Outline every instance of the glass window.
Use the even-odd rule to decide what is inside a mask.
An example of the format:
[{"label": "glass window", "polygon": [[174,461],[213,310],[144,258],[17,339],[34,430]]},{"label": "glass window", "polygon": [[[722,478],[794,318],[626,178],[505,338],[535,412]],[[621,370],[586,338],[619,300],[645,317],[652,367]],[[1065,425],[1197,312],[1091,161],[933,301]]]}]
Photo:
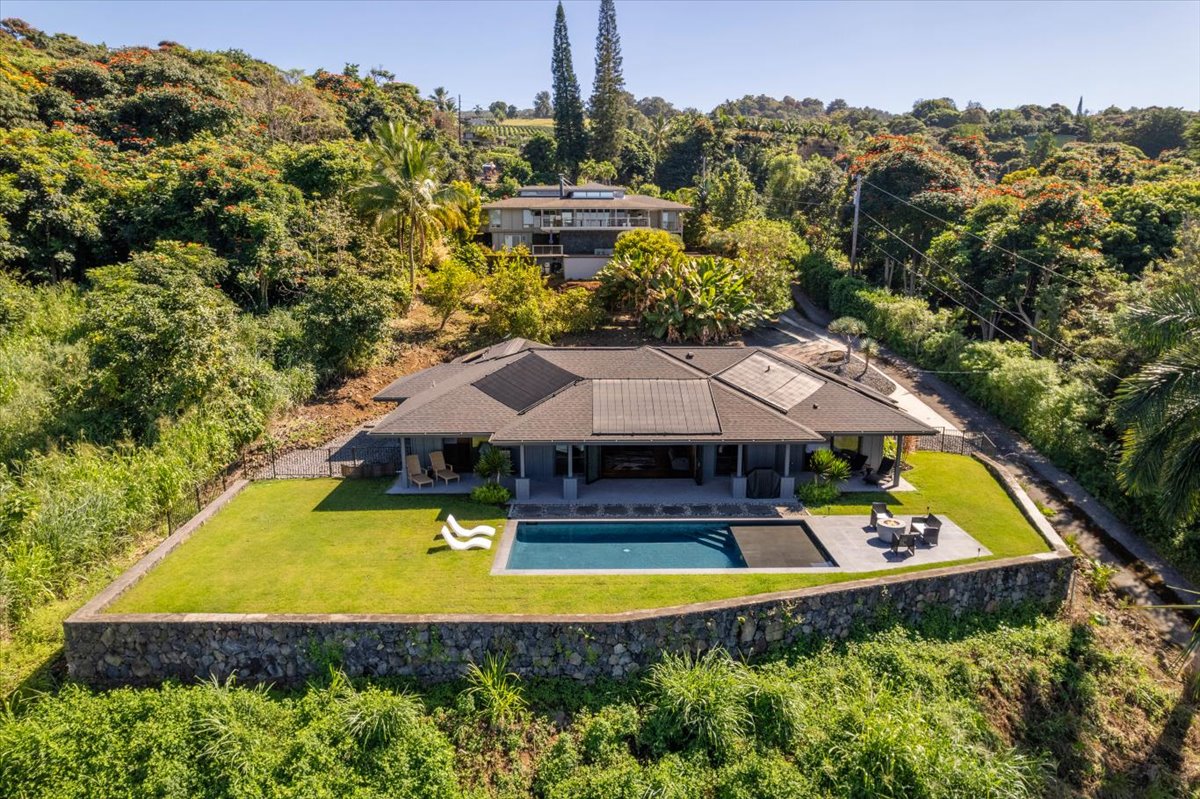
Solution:
[{"label": "glass window", "polygon": [[585,447],[581,445],[569,445],[561,444],[555,446],[554,475],[560,477],[566,477],[568,473],[567,462],[568,450],[570,450],[573,463],[573,477],[584,478],[586,466],[585,457]]},{"label": "glass window", "polygon": [[501,226],[501,210],[489,210],[489,223],[491,228],[495,229]]},{"label": "glass window", "polygon": [[534,218],[534,212],[530,209],[523,209],[523,226],[528,228],[533,226]]},{"label": "glass window", "polygon": [[833,449],[854,452],[858,452],[860,444],[860,436],[833,436]]}]

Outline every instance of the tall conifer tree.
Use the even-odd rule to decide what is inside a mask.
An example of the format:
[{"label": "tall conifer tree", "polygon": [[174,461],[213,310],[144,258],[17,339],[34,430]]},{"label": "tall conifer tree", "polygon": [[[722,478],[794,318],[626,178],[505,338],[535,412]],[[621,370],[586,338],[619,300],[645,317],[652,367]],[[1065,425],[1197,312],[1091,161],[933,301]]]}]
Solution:
[{"label": "tall conifer tree", "polygon": [[592,158],[598,161],[609,161],[616,163],[619,157],[623,133],[626,123],[626,107],[619,34],[617,28],[614,0],[601,0],[595,56],[595,77],[590,105],[590,114],[592,122]]},{"label": "tall conifer tree", "polygon": [[556,13],[552,62],[554,125],[559,166],[572,177],[576,174],[579,164],[587,155],[587,135],[584,125],[583,106],[578,82],[574,71],[564,9],[560,0]]}]

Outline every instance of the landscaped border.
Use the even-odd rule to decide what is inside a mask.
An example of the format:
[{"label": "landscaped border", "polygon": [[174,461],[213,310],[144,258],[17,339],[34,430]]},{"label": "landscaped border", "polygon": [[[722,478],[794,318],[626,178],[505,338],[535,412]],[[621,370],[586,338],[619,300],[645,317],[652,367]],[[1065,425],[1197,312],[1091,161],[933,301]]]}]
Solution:
[{"label": "landscaped border", "polygon": [[956,614],[992,611],[1002,606],[1029,603],[1054,609],[1069,596],[1074,557],[1004,467],[980,457],[1050,546],[1049,552],[687,605],[604,614],[572,615],[103,613],[104,609],[198,529],[247,485],[241,480],[64,622],[68,668],[72,678],[97,685],[154,684],[166,679],[223,679],[235,673],[244,682],[294,683],[319,674],[334,662],[352,676],[410,676],[433,680],[454,678],[489,652],[507,652],[511,668],[523,674],[593,679],[603,676],[621,677],[643,669],[667,651],[701,651],[718,646],[750,656],[810,636],[844,638],[857,626],[885,614],[914,623],[935,607]]}]

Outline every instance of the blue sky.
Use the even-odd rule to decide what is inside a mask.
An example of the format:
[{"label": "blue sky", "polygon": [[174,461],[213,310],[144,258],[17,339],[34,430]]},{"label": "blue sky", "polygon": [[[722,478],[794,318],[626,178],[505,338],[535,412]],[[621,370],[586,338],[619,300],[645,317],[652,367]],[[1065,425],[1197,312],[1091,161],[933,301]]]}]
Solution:
[{"label": "blue sky", "polygon": [[[962,106],[974,99],[989,107],[1061,102],[1073,108],[1082,94],[1086,107],[1169,105],[1200,109],[1200,2],[783,2],[752,2],[616,0],[627,86],[636,96],[661,95],[677,105],[709,109],[721,101],[746,94],[847,99],[849,103],[903,112],[918,98],[951,96]],[[47,2],[4,0],[2,15],[19,17],[48,32],[66,32],[112,46],[156,43],[167,38],[201,49],[239,48],[279,66],[339,70],[345,62],[388,69],[427,93],[439,84],[462,96],[466,108],[500,99],[527,108],[538,90],[548,88],[554,0],[403,2]],[[590,90],[598,0],[577,0],[565,3],[577,71],[585,96]]]}]

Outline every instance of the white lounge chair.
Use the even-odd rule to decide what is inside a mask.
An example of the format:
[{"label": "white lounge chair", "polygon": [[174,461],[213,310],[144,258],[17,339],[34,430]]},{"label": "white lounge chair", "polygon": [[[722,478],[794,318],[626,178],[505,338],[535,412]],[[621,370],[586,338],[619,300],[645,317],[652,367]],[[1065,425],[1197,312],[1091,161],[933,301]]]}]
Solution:
[{"label": "white lounge chair", "polygon": [[492,542],[489,538],[481,536],[464,539],[460,539],[451,534],[449,528],[444,525],[441,530],[441,535],[451,549],[456,551],[475,549],[490,549]]},{"label": "white lounge chair", "polygon": [[485,525],[481,525],[471,528],[464,528],[453,516],[448,514],[447,518],[447,522],[454,534],[462,538],[467,538],[478,535],[489,536],[494,536],[496,532],[495,528]]}]

